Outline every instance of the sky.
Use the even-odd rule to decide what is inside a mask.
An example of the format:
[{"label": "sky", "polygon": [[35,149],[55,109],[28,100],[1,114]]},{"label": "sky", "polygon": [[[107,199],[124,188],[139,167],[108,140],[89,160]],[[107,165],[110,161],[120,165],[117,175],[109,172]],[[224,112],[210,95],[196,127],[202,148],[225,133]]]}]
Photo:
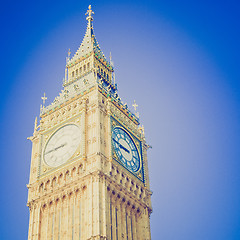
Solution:
[{"label": "sky", "polygon": [[148,150],[148,156],[153,212],[151,216],[151,232],[153,240],[240,240],[240,73],[240,46],[240,3],[234,0],[224,1],[192,1],[188,0],[176,1],[124,1],[77,1],[73,0],[65,1],[18,1],[14,0],[2,2],[0,11],[1,43],[0,112],[1,147],[0,158],[0,185],[1,189],[0,206],[0,240],[27,240],[29,211],[26,206],[27,198],[27,187],[31,157],[31,142],[26,138],[32,135],[35,117],[39,115],[41,99],[45,91],[48,98],[47,104],[51,103],[61,90],[68,48],[75,53],[83,38],[86,28],[85,12],[90,3],[95,13],[93,23],[96,36],[102,50],[108,59],[111,51],[115,67],[116,77],[120,98],[133,110],[132,106],[134,99],[139,106],[140,122],[144,125],[147,143],[153,147]]}]

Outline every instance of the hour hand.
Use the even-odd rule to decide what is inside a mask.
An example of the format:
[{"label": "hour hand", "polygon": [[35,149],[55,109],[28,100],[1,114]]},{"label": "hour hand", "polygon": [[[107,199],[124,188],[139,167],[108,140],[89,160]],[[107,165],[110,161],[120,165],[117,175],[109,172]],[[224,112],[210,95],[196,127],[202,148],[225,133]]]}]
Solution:
[{"label": "hour hand", "polygon": [[129,152],[129,150],[124,147],[124,146],[119,143],[120,148],[121,148],[127,152],[128,154]]},{"label": "hour hand", "polygon": [[65,143],[55,148],[54,150],[56,150],[65,146],[67,143]]},{"label": "hour hand", "polygon": [[114,141],[118,144],[120,148],[124,150],[128,153],[129,153],[129,150],[124,147],[123,145],[118,142],[113,138],[113,142]]},{"label": "hour hand", "polygon": [[60,148],[64,147],[67,143],[65,143],[61,145],[53,149],[52,149],[45,153],[45,155],[57,150]]}]

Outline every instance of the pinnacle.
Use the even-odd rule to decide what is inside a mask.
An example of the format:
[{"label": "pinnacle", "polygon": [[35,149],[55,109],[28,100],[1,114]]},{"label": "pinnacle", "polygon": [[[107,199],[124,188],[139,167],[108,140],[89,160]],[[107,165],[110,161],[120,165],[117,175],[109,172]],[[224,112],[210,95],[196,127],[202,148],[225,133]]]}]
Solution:
[{"label": "pinnacle", "polygon": [[101,50],[95,36],[93,27],[92,23],[93,19],[92,14],[94,14],[94,13],[91,8],[91,5],[89,5],[86,15],[88,15],[86,19],[88,20],[86,32],[82,42],[77,51],[72,58],[68,62],[69,65],[89,53],[94,52],[97,57],[105,62],[110,65],[105,56]]}]

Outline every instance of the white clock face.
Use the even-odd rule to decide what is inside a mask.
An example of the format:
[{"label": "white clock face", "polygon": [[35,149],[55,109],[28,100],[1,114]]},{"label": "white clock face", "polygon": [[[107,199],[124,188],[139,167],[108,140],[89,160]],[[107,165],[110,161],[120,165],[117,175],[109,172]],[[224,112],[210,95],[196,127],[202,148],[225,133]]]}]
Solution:
[{"label": "white clock face", "polygon": [[50,138],[47,143],[44,150],[43,154],[46,164],[52,167],[57,167],[63,164],[70,159],[77,149],[80,143],[80,128],[73,124],[69,124],[64,126],[56,131]]}]

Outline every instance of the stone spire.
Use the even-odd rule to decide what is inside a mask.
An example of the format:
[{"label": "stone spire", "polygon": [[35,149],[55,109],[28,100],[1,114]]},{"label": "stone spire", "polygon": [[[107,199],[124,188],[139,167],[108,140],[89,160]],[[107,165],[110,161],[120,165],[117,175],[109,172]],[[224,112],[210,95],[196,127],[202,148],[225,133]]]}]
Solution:
[{"label": "stone spire", "polygon": [[110,66],[110,64],[106,59],[106,58],[100,48],[95,36],[93,28],[93,16],[91,16],[95,13],[92,10],[91,6],[90,4],[86,13],[87,17],[86,18],[87,22],[88,20],[86,32],[82,42],[76,53],[74,55],[67,63],[67,65],[73,64],[79,59],[93,52],[97,58],[103,62],[105,62],[107,66]]},{"label": "stone spire", "polygon": [[90,4],[86,13],[87,27],[83,40],[80,46],[72,58],[71,53],[69,48],[68,54],[66,60],[65,77],[63,81],[63,86],[64,88],[60,94],[54,100],[48,107],[42,106],[41,109],[41,115],[51,111],[64,104],[68,101],[74,97],[78,95],[82,95],[94,87],[98,86],[100,92],[103,94],[118,106],[130,118],[138,124],[138,116],[130,112],[128,108],[127,104],[123,104],[117,90],[117,85],[115,82],[115,78],[114,67],[111,55],[110,53],[110,62],[106,60],[106,58],[100,48],[95,36],[93,28],[93,13],[92,9]]}]

